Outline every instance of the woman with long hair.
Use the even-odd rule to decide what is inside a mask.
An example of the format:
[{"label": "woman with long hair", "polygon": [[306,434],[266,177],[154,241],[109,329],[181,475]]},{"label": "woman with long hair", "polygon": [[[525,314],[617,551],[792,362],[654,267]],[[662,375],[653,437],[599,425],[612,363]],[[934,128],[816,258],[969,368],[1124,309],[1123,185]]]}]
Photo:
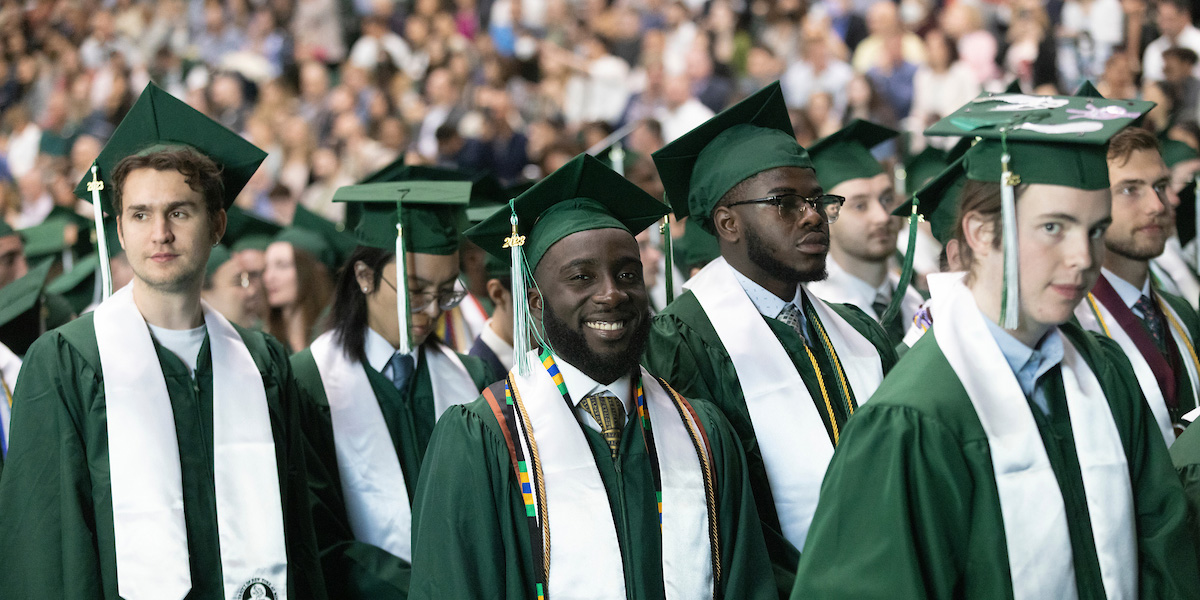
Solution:
[{"label": "woman with long hair", "polygon": [[[410,500],[434,425],[448,406],[476,400],[481,390],[497,378],[480,359],[458,354],[438,340],[434,330],[439,315],[461,302],[464,293],[454,288],[459,274],[459,212],[452,207],[413,203],[403,205],[405,268],[398,276],[396,249],[396,206],[394,196],[386,203],[365,206],[355,232],[360,245],[339,270],[331,314],[331,328],[291,360],[303,401],[304,417],[317,460],[310,468],[328,471],[340,486],[319,490],[314,515],[330,598],[406,598],[410,560]],[[379,183],[343,188],[338,195],[350,195]],[[408,199],[420,202],[420,193],[410,193]],[[406,309],[408,326],[399,318]]]},{"label": "woman with long hair", "polygon": [[[1111,205],[1106,157],[1107,139],[1150,106],[1146,103],[1070,97],[1063,107],[1013,111],[969,132],[982,138],[958,164],[965,178],[955,230],[966,275],[933,301],[933,325],[892,370],[872,398],[850,420],[831,461],[799,565],[793,597],[836,597],[850,590],[859,598],[1108,598],[1195,597],[1197,558],[1189,533],[1187,505],[1158,427],[1141,393],[1130,363],[1118,346],[1071,323],[1073,312],[1100,275]],[[995,107],[974,102],[933,127],[929,133],[960,131],[964,120]],[[1070,113],[1093,110],[1117,117],[1095,131],[1080,133]],[[1041,134],[1024,128],[1027,114],[1035,114]],[[1063,96],[1038,101],[1059,104]]]},{"label": "woman with long hair", "polygon": [[265,330],[285,344],[293,353],[305,349],[324,329],[323,317],[332,295],[328,263],[332,262],[332,251],[326,241],[318,234],[294,227],[284,229],[266,251],[266,264],[263,277],[270,309]]}]

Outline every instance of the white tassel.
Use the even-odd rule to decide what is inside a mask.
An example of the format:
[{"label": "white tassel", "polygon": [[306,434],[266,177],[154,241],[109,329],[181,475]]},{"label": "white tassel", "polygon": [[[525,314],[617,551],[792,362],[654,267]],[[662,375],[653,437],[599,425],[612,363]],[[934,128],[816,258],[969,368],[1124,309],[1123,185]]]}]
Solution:
[{"label": "white tassel", "polygon": [[523,248],[526,237],[519,235],[517,214],[513,212],[510,218],[511,230],[511,237],[506,239],[504,247],[509,248],[511,264],[511,285],[513,300],[513,329],[514,367],[520,376],[529,376],[532,370],[529,354],[530,348],[530,340],[527,290],[528,284],[525,275]]},{"label": "white tassel", "polygon": [[91,168],[92,181],[87,184],[87,188],[91,193],[94,217],[97,234],[97,243],[99,248],[101,280],[101,302],[112,295],[112,279],[106,232],[101,201],[100,191],[104,189],[104,182],[98,179],[98,168],[94,162]]},{"label": "white tassel", "polygon": [[398,352],[403,355],[411,354],[411,317],[407,284],[407,264],[403,240],[403,229],[398,213],[397,218],[396,259],[397,295],[397,309],[399,332],[399,345]]},{"label": "white tassel", "polygon": [[1001,189],[1004,269],[1003,276],[1003,297],[1001,302],[1000,325],[1007,330],[1016,330],[1019,325],[1019,260],[1015,206],[1015,185],[1019,184],[1019,180],[1009,169],[1010,155],[1006,152],[1001,156],[1003,171],[1001,178]]}]

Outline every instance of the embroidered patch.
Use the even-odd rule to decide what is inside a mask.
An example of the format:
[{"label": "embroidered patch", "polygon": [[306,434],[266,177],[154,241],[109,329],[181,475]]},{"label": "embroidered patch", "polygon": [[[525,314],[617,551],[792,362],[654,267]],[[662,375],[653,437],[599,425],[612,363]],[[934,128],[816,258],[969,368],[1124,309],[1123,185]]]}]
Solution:
[{"label": "embroidered patch", "polygon": [[235,596],[235,600],[275,600],[279,597],[274,587],[268,580],[260,578],[253,578],[246,582],[239,590]]}]

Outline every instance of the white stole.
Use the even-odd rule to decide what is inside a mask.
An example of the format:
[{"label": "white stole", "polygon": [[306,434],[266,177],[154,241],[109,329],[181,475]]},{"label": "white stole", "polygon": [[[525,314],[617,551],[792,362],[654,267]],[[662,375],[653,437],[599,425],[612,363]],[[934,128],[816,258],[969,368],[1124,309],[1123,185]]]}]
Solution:
[{"label": "white stole", "polygon": [[[168,390],[149,330],[135,304],[130,284],[101,304],[95,311],[94,322],[105,393],[118,591],[127,600],[182,598],[192,588],[178,443]],[[266,582],[274,589],[276,598],[287,598],[287,559],[276,453],[262,376],[243,340],[225,318],[202,302],[213,368],[214,479],[224,595],[230,599],[251,583]]]},{"label": "white stole", "polygon": [[[834,448],[810,393],[790,357],[740,285],[723,256],[713,261],[687,283],[714,327],[736,371],[764,461],[782,531],[786,539],[798,549],[802,549],[816,507],[821,484]],[[865,403],[883,380],[882,365],[875,346],[821,301],[804,291],[824,327],[859,404]]]},{"label": "white stole", "polygon": [[[944,304],[941,300],[949,289],[963,281],[966,273],[961,271],[953,272],[931,273],[926,278],[930,296],[921,307],[929,310],[930,320],[934,318],[938,310],[938,306]],[[902,343],[910,348],[925,334],[926,329],[915,322],[910,324]]]},{"label": "white stole", "polygon": [[[536,442],[544,480],[550,536],[550,563],[548,593],[556,600],[599,600],[626,597],[623,563],[608,496],[589,444],[573,411],[564,401],[560,391],[542,365],[536,350],[531,352],[532,373],[527,377],[512,373],[529,419],[530,430]],[[665,590],[667,600],[709,598],[713,596],[712,552],[704,477],[694,444],[673,400],[654,377],[641,368],[643,389],[652,424],[662,483],[662,555]],[[636,414],[632,416],[625,428],[638,427]],[[701,431],[700,425],[687,415],[694,431]]]},{"label": "white stole", "polygon": [[[317,338],[310,347],[329,405],[339,472],[348,518],[356,539],[378,547],[411,563],[411,504],[401,465],[377,399],[364,369],[370,367],[352,359],[337,345],[333,331],[328,331]],[[436,350],[426,352],[426,358],[437,356],[429,364],[434,391],[436,413],[439,417],[452,404],[469,402],[479,395],[456,355],[447,350],[455,362],[446,367],[450,360]],[[466,382],[445,381],[455,377]],[[453,369],[455,363],[462,373]]]},{"label": "white stole", "polygon": [[[1129,359],[1142,392],[1168,447],[1172,445],[1176,439],[1174,428],[1163,394],[1153,371],[1148,362],[1111,312],[1097,300],[1094,305],[1101,319],[1098,319],[1089,298],[1085,298],[1076,308],[1074,313],[1081,326],[1087,330],[1107,335],[1120,346]],[[1170,313],[1164,324],[1170,332],[1180,355],[1180,362],[1186,369],[1194,394],[1200,393],[1200,377],[1187,349],[1190,340],[1185,340],[1169,320],[1173,317],[1176,323],[1183,323],[1179,315],[1168,302],[1163,301],[1158,305]]]},{"label": "white stole", "polygon": [[[15,386],[22,363],[21,359],[6,346],[0,342],[0,377],[7,388],[8,394],[15,393]],[[7,449],[10,432],[11,407],[9,406],[7,394],[0,391],[0,440]]]},{"label": "white stole", "polygon": [[450,347],[443,343],[425,345],[424,359],[429,361],[429,369],[435,409],[435,419],[439,419],[450,406],[471,402],[479,397],[480,392],[459,357]]},{"label": "white stole", "polygon": [[[1015,600],[1050,598],[1071,599],[1078,595],[1063,497],[1029,405],[1010,366],[987,327],[969,289],[958,284],[947,299],[948,310],[939,311],[933,330],[936,340],[965,389],[986,434],[1000,502]],[[1064,336],[1061,375],[1106,597],[1115,600],[1136,598],[1138,565],[1132,492],[1125,451],[1103,390],[1083,358]],[[1054,329],[1049,335],[1063,335]]]}]

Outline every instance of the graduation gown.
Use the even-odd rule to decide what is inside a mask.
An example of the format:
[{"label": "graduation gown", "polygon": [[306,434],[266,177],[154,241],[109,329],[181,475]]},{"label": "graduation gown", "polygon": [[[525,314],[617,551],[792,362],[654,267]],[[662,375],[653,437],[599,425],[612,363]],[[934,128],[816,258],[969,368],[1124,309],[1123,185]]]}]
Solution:
[{"label": "graduation gown", "polygon": [[[91,313],[41,337],[26,354],[14,400],[10,450],[0,492],[0,590],[6,598],[118,599],[104,381]],[[181,359],[154,342],[169,394],[179,443],[184,513],[190,555],[191,585],[187,600],[223,600],[214,475],[212,363],[207,335],[201,347],[194,381]],[[288,570],[288,597],[298,599],[325,599],[308,499],[304,440],[301,434],[296,390],[285,350],[275,339],[236,327],[263,378],[278,466]]]},{"label": "graduation gown", "polygon": [[[932,334],[918,341],[847,428],[827,472],[815,517],[799,565],[793,598],[942,598],[1009,599],[1013,597],[1004,525],[988,440],[968,395]],[[1132,369],[1116,344],[1065,324],[1060,330],[1083,357],[1105,391],[1129,466],[1135,515],[1139,598],[1200,598],[1195,550],[1186,530],[1186,507],[1154,419],[1143,401]],[[1101,599],[1105,596],[1059,364],[1049,371],[1043,383],[1051,416],[1030,405],[1065,505],[1079,599]]]},{"label": "graduation gown", "polygon": [[[670,383],[684,397],[709,398],[728,419],[745,450],[748,472],[779,592],[785,596],[792,587],[799,550],[784,537],[774,502],[763,457],[755,437],[755,431],[737,374],[720,339],[694,294],[688,290],[655,317],[646,349],[646,369]],[[805,351],[803,339],[787,324],[773,318],[763,317],[788,354],[813,398],[832,443],[831,415],[821,399],[820,384]],[[878,323],[852,305],[828,304],[832,309],[872,343],[879,351],[884,373],[897,361],[892,343]],[[822,344],[815,344],[812,350],[832,398],[840,386],[835,380],[836,372]],[[841,427],[848,417],[845,399],[832,403],[835,418]],[[856,403],[866,399],[852,399]]]},{"label": "graduation gown", "polygon": [[[413,565],[411,599],[480,598],[535,599],[535,564],[531,553],[525,503],[513,470],[505,435],[489,404],[483,397],[469,404],[450,407],[442,417],[434,433],[413,502]],[[665,598],[660,533],[651,464],[640,427],[630,423],[624,428],[616,460],[599,432],[581,425],[609,498],[624,569],[625,583],[629,600],[660,600]],[[708,402],[690,401],[705,431],[714,461],[722,572],[716,598],[775,598],[775,592],[740,448],[726,420]]]},{"label": "graduation gown", "polygon": [[[322,565],[330,598],[402,599],[407,597],[410,567],[406,561],[372,544],[356,541],[347,514],[343,490],[339,473],[329,404],[312,351],[306,348],[291,359],[302,402],[304,426],[313,450],[309,481],[313,491],[312,510]],[[390,379],[367,365],[359,365],[364,371],[382,411],[389,434],[396,449],[407,489],[415,491],[421,466],[436,419],[433,389],[428,360],[423,355],[404,393],[397,391]],[[468,356],[458,355],[477,389],[481,390],[495,379],[492,371],[479,360]]]},{"label": "graduation gown", "polygon": [[1176,470],[1182,483],[1189,511],[1189,528],[1191,532],[1193,541],[1200,545],[1200,427],[1189,426],[1171,447],[1169,451]]}]

